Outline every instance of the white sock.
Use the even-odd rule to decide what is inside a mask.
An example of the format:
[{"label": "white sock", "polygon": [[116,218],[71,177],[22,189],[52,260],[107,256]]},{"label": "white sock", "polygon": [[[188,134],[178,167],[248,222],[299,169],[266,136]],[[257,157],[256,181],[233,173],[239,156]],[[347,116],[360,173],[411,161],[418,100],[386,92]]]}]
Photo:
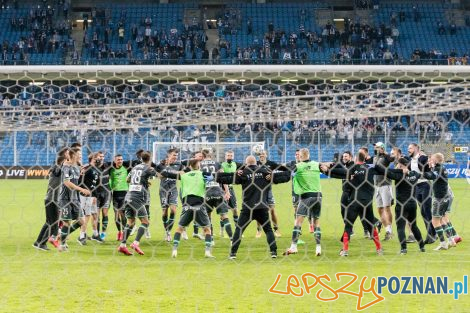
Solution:
[{"label": "white sock", "polygon": [[99,235],[98,230],[93,230],[93,234],[94,236],[98,236]]},{"label": "white sock", "polygon": [[80,234],[79,238],[81,239],[86,238],[86,232],[80,232]]},{"label": "white sock", "polygon": [[392,233],[392,227],[393,226],[390,225],[386,226],[386,232]]},{"label": "white sock", "polygon": [[291,245],[291,249],[295,249],[293,250],[297,249],[297,244],[296,243],[292,243]]}]

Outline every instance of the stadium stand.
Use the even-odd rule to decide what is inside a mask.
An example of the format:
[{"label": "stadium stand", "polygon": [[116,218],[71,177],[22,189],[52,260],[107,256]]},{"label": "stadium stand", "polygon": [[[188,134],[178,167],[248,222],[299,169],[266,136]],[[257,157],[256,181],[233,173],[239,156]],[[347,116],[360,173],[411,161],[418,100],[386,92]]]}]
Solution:
[{"label": "stadium stand", "polygon": [[[443,17],[454,7],[445,2],[427,1],[381,1],[379,6],[371,10],[372,21],[345,20],[345,33],[330,22],[322,25],[313,12],[319,10],[329,10],[328,2],[254,4],[250,3],[234,3],[227,5],[217,21],[220,51],[206,51],[207,25],[198,20],[188,21],[184,19],[186,9],[199,9],[196,3],[144,4],[117,4],[110,7],[96,7],[85,17],[83,45],[80,51],[71,35],[72,27],[66,0],[50,5],[43,1],[14,2],[1,8],[0,19],[3,64],[160,64],[202,63],[212,55],[213,63],[233,64],[274,63],[354,63],[356,58],[360,63],[465,64],[469,45],[470,29],[467,25],[459,26]],[[342,90],[341,83],[329,86],[302,84],[221,84],[217,83],[186,85],[175,83],[167,85],[159,83],[140,84],[121,81],[115,84],[90,84],[86,80],[66,83],[49,82],[31,85],[28,81],[3,81],[0,85],[0,108],[32,109],[52,105],[69,105],[80,104],[99,105],[137,103],[172,103],[182,101],[211,101],[249,98],[315,94],[325,88]],[[321,144],[314,157],[324,160],[332,159],[335,151],[372,143],[376,133],[382,134],[386,124],[390,143],[420,141],[419,134],[431,134],[424,137],[431,141],[468,142],[470,138],[469,115],[467,110],[451,114],[444,114],[419,122],[411,116],[384,119],[350,120],[333,122],[315,121],[258,125],[232,124],[227,130],[231,135],[220,139],[244,141],[254,137],[267,141],[272,158],[279,161],[284,149],[290,155],[296,147],[308,143]],[[22,165],[49,164],[55,151],[65,143],[59,133],[47,133],[38,131],[2,135],[0,139],[0,160],[3,165],[12,165],[14,147],[22,147],[17,163]],[[86,136],[90,147],[96,149],[111,143],[132,153],[148,139],[145,130],[131,131],[103,131]],[[193,129],[153,130],[151,140],[169,141],[177,130],[182,138],[191,138]],[[370,1],[357,4],[361,9],[371,9]],[[81,134],[68,133],[65,137],[71,141]],[[388,50],[392,58],[390,62],[384,57]],[[214,129],[206,129],[209,134],[213,135]],[[285,137],[281,136],[284,130],[289,134]],[[445,136],[449,131],[455,136]]]},{"label": "stadium stand", "polygon": [[[156,4],[119,3],[108,7],[99,5],[84,15],[86,22],[82,25],[85,32],[80,44],[70,35],[78,26],[70,17],[67,1],[58,1],[52,5],[42,1],[15,2],[4,6],[0,12],[0,25],[4,31],[1,35],[3,64],[199,64],[209,62],[227,64],[293,63],[310,64],[348,63],[387,64],[467,64],[470,30],[468,23],[461,23],[461,16],[455,13],[455,6],[447,2],[429,1],[380,1],[380,5],[373,9],[370,1],[357,2],[355,17],[345,18],[343,24],[317,17],[332,10],[327,2],[297,3],[293,2],[257,4],[247,3],[230,3],[219,14],[216,25],[218,32],[218,47],[208,51],[206,30],[210,28],[201,18],[186,20],[186,10],[202,10],[194,2],[182,3]],[[366,15],[359,14],[361,9],[368,10]]]},{"label": "stadium stand", "polygon": [[0,37],[2,44],[2,52],[1,61],[3,65],[40,64],[64,64],[65,60],[65,56],[69,51],[73,51],[75,43],[70,36],[71,30],[71,24],[67,17],[68,11],[63,8],[60,10],[56,7],[45,5],[38,1],[37,5],[15,1],[11,6],[3,4],[0,13],[0,26],[2,30]]}]

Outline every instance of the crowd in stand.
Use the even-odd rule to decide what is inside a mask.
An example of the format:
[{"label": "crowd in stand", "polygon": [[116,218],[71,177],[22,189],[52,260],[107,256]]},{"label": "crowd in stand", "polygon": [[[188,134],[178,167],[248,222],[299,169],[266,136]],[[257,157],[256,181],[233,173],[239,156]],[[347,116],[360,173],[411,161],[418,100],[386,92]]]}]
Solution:
[{"label": "crowd in stand", "polygon": [[[181,64],[189,60],[196,60],[209,59],[209,53],[206,48],[207,37],[200,23],[196,21],[185,23],[181,29],[175,25],[169,29],[157,28],[151,17],[142,18],[140,23],[129,23],[128,12],[123,9],[120,14],[120,18],[116,21],[110,18],[110,14],[97,15],[93,18],[95,27],[86,26],[93,32],[86,32],[83,41],[84,47],[89,57],[104,63],[120,63],[120,60],[134,64]],[[112,45],[113,37],[118,39],[119,45]],[[73,59],[73,63],[80,63],[79,56]]]},{"label": "crowd in stand", "polygon": [[[237,48],[235,57],[230,55],[230,42],[226,40],[221,40],[220,47],[228,52],[228,58],[235,58],[237,63],[251,64],[264,63],[289,63],[304,64],[308,62],[312,53],[322,51],[327,48],[337,48],[337,52],[332,55],[332,62],[345,62],[354,59],[362,63],[380,63],[391,64],[399,58],[395,50],[395,43],[399,37],[399,30],[395,24],[389,27],[382,24],[376,28],[365,23],[355,22],[345,18],[344,30],[340,31],[329,21],[320,32],[305,29],[301,23],[297,32],[287,32],[281,29],[276,29],[272,21],[267,25],[267,29],[263,39],[255,36],[250,47],[242,48]],[[251,30],[248,24],[248,33]]]},{"label": "crowd in stand", "polygon": [[[16,14],[10,20],[9,28],[11,32],[18,35],[18,39],[13,41],[3,40],[2,43],[1,60],[3,64],[27,64],[31,54],[42,54],[46,53],[53,54],[60,51],[65,53],[74,49],[75,45],[74,40],[70,37],[71,29],[71,22],[68,18],[69,3],[63,0],[59,0],[55,6],[49,6],[47,1],[41,1],[36,4],[31,6],[27,14],[20,14],[18,10],[18,1],[13,1],[12,7]],[[7,0],[2,2],[2,9],[9,8]]]},{"label": "crowd in stand", "polygon": [[[241,29],[242,19],[241,13],[238,9],[230,8],[225,10],[222,16],[218,18],[217,23],[217,27],[219,31],[219,35],[235,34]],[[248,19],[247,24],[247,31],[250,35],[253,31],[253,27],[251,19]]]},{"label": "crowd in stand", "polygon": [[[253,35],[253,42],[247,47],[238,47],[234,50],[230,42],[223,35],[218,48],[224,52],[213,51],[214,63],[220,62],[220,58],[235,64],[303,64],[315,62],[315,54],[326,49],[334,49],[335,51],[328,60],[316,60],[320,62],[368,64],[436,64],[467,65],[467,55],[457,55],[455,50],[443,52],[436,49],[429,51],[424,51],[420,48],[413,51],[409,58],[398,54],[397,44],[400,40],[400,33],[398,25],[406,20],[407,14],[403,10],[391,13],[389,25],[382,23],[376,27],[363,22],[358,19],[354,21],[347,18],[344,19],[344,29],[340,30],[330,22],[319,30],[305,29],[305,23],[308,15],[303,8],[299,13],[299,27],[297,31],[286,31],[275,26],[273,22],[269,22],[264,31],[264,35],[254,34],[251,18],[247,17],[246,31],[248,35]],[[220,35],[236,34],[238,30],[231,27],[240,16],[227,11],[223,18],[219,19],[219,31]],[[356,5],[363,8],[369,8],[379,5],[372,1],[366,1],[358,0]],[[415,22],[419,22],[421,15],[417,7],[413,6],[411,17]],[[436,34],[447,34],[447,30],[443,23],[439,21]],[[448,34],[455,35],[457,31],[456,23],[452,22],[448,28]]]},{"label": "crowd in stand", "polygon": [[[119,19],[112,19],[112,9],[94,8],[83,16],[83,27],[86,31],[83,40],[83,53],[75,49],[75,42],[70,36],[72,24],[69,19],[70,4],[68,0],[57,0],[52,6],[48,0],[43,0],[31,6],[27,14],[18,14],[11,18],[9,28],[20,36],[13,43],[6,40],[2,41],[1,61],[5,64],[27,64],[31,54],[55,53],[61,51],[65,59],[65,54],[70,53],[72,64],[84,64],[88,62],[106,64],[171,64],[220,62],[238,64],[305,64],[313,62],[371,64],[441,64],[464,65],[468,64],[467,55],[458,55],[455,50],[447,51],[417,49],[408,56],[398,55],[396,47],[400,40],[400,33],[398,25],[410,17],[417,22],[421,19],[421,14],[415,5],[409,17],[403,10],[391,13],[388,25],[383,23],[376,27],[357,20],[344,19],[344,29],[340,30],[329,22],[320,29],[306,29],[305,25],[310,15],[305,9],[300,9],[296,18],[300,23],[297,31],[286,31],[277,27],[272,21],[268,23],[263,33],[255,33],[251,17],[244,17],[238,9],[230,8],[223,12],[216,24],[221,36],[219,47],[209,52],[206,48],[207,37],[202,24],[197,21],[188,22],[165,29],[156,27],[150,16],[144,18],[138,23],[131,23],[127,10],[121,10]],[[231,41],[223,37],[236,34],[243,29],[242,23],[246,23],[246,33],[253,36],[253,42],[247,47],[231,47]],[[436,34],[456,34],[457,28],[454,22],[447,26],[439,20],[436,25]],[[357,0],[355,5],[360,8],[371,8],[377,5],[376,1],[364,0]],[[4,1],[1,7],[18,11],[18,1]],[[326,60],[317,59],[315,55],[327,49],[335,49]]]}]

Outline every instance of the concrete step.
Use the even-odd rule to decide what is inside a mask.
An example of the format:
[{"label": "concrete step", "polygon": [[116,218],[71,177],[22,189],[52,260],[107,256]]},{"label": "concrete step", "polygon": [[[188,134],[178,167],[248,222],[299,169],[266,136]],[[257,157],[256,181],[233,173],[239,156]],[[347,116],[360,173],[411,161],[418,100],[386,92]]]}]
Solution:
[{"label": "concrete step", "polygon": [[193,23],[197,23],[197,24],[201,23],[201,16],[202,18],[201,10],[199,9],[195,9],[189,8],[184,10],[184,16],[183,20],[184,24],[193,25]]},{"label": "concrete step", "polygon": [[314,11],[315,20],[316,20],[318,24],[323,26],[327,24],[329,22],[333,23],[333,13],[331,9],[318,9]]},{"label": "concrete step", "polygon": [[208,36],[208,40],[206,43],[206,47],[210,52],[215,47],[219,48],[219,34],[217,29],[207,29],[206,32],[207,38]]},{"label": "concrete step", "polygon": [[457,27],[461,27],[465,26],[465,14],[463,10],[459,9],[449,9],[447,10],[446,10],[444,15],[449,24],[453,23],[454,22],[455,23]]}]

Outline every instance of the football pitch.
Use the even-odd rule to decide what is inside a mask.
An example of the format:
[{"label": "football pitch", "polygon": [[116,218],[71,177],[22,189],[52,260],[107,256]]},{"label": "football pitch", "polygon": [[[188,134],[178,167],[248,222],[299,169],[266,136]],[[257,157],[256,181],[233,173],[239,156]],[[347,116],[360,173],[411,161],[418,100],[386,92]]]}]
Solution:
[{"label": "football pitch", "polygon": [[[215,236],[214,259],[204,259],[204,242],[191,237],[192,227],[188,228],[189,240],[181,242],[177,259],[171,259],[171,244],[163,241],[163,233],[156,180],[152,186],[151,219],[151,239],[142,239],[141,246],[146,255],[123,256],[117,253],[116,230],[111,209],[108,237],[104,245],[89,241],[87,246],[80,246],[77,242],[78,231],[71,235],[69,242],[70,252],[60,253],[52,249],[48,252],[39,251],[31,247],[44,221],[44,197],[47,184],[46,180],[0,180],[0,236],[2,243],[0,250],[1,275],[0,280],[0,312],[343,312],[356,312],[357,297],[343,293],[334,301],[319,301],[316,294],[323,287],[320,297],[330,298],[335,295],[325,287],[315,286],[308,295],[303,287],[292,287],[293,292],[305,291],[303,297],[268,292],[278,275],[282,275],[274,290],[286,291],[287,277],[292,274],[299,278],[305,273],[320,275],[327,274],[332,280],[326,284],[335,289],[344,285],[347,280],[336,281],[335,273],[348,272],[358,275],[358,280],[346,289],[358,293],[361,278],[367,276],[365,287],[369,287],[371,277],[384,276],[448,276],[449,287],[470,273],[469,225],[470,217],[470,185],[463,178],[450,181],[455,195],[451,220],[464,241],[448,251],[432,251],[435,245],[427,246],[427,253],[419,253],[417,244],[409,244],[407,255],[401,257],[394,223],[394,239],[384,243],[384,256],[376,255],[373,242],[363,238],[362,226],[357,220],[348,258],[338,257],[342,227],[339,202],[341,191],[341,182],[337,180],[323,180],[323,204],[321,220],[323,255],[315,257],[315,242],[306,222],[303,226],[301,239],[307,243],[299,248],[299,254],[283,257],[281,252],[289,247],[293,223],[290,184],[275,185],[274,192],[282,237],[277,239],[279,258],[272,260],[269,255],[264,234],[259,240],[255,238],[255,222],[246,230],[236,261],[227,260],[230,242],[227,238],[220,238],[217,217],[213,215]],[[363,312],[470,312],[470,295],[462,295],[456,301],[451,294],[437,295],[393,295],[385,290],[382,295],[385,299]],[[363,305],[376,298],[368,292],[361,301]],[[418,212],[419,227],[424,234],[422,219]],[[236,188],[240,207],[241,203],[240,190]]]}]

